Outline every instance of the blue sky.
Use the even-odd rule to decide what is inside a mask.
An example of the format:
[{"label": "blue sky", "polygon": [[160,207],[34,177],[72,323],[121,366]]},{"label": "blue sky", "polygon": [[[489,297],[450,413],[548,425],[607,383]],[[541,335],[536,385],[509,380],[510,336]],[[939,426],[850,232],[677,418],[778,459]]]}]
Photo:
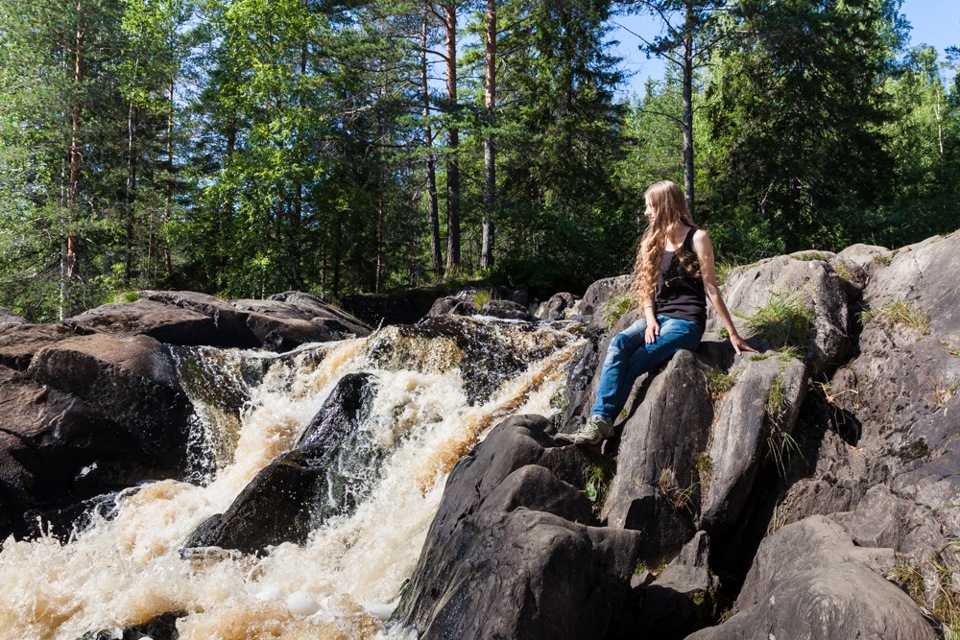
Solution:
[{"label": "blue sky", "polygon": [[[904,0],[901,9],[911,26],[909,46],[925,43],[936,47],[944,60],[944,50],[950,46],[960,46],[960,0]],[[641,41],[636,34],[649,38],[656,35],[659,29],[658,21],[646,15],[634,16],[622,16],[616,20],[622,27],[611,33],[612,38],[621,41],[616,53],[623,59],[622,68],[633,75],[624,86],[623,91],[626,95],[643,92],[643,85],[647,78],[659,79],[663,77],[663,63],[657,58],[648,59],[637,49]]]}]

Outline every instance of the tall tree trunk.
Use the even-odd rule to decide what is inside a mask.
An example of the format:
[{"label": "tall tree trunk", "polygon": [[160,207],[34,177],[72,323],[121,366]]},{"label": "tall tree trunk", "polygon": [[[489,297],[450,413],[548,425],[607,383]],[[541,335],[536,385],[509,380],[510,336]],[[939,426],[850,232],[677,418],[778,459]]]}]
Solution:
[{"label": "tall tree trunk", "polygon": [[[460,243],[460,179],[458,158],[459,130],[451,118],[448,128],[447,191],[447,264],[446,271],[448,275],[454,275],[459,272],[461,266]],[[448,115],[455,117],[457,110],[457,53],[456,49],[457,35],[457,8],[455,3],[449,2],[444,5],[446,33],[446,81],[448,109]]]},{"label": "tall tree trunk", "polygon": [[486,25],[485,70],[485,113],[486,123],[489,128],[484,140],[484,212],[482,224],[482,242],[480,266],[485,269],[493,266],[494,225],[493,218],[496,196],[495,146],[493,130],[496,93],[497,14],[496,13],[496,0],[487,0]]},{"label": "tall tree trunk", "polygon": [[169,227],[171,218],[174,181],[173,172],[173,135],[175,86],[176,74],[175,66],[176,60],[176,32],[171,28],[170,39],[171,73],[168,88],[167,137],[166,143],[167,157],[167,174],[165,188],[165,196],[163,226],[163,256],[165,277],[169,281],[172,276],[172,267],[171,252],[169,242]]},{"label": "tall tree trunk", "polygon": [[430,96],[428,82],[428,73],[427,60],[429,0],[425,0],[421,40],[421,87],[423,99],[424,134],[424,144],[427,151],[426,162],[427,184],[427,207],[430,237],[430,247],[433,271],[436,278],[441,278],[444,273],[444,268],[440,234],[438,197],[436,181],[436,157],[432,151],[433,140],[432,127],[430,121]]},{"label": "tall tree trunk", "polygon": [[692,2],[687,2],[686,9],[687,34],[684,40],[683,49],[683,85],[682,89],[683,99],[683,143],[684,165],[684,186],[686,203],[690,216],[694,215],[695,196],[694,191],[694,158],[692,93],[694,44],[692,32],[696,19]]},{"label": "tall tree trunk", "polygon": [[136,190],[137,168],[134,139],[134,105],[132,99],[128,109],[128,138],[127,143],[128,161],[125,200],[125,239],[124,262],[124,285],[129,286],[133,276],[133,247],[134,203]]},{"label": "tall tree trunk", "polygon": [[[74,310],[73,298],[75,281],[79,274],[79,259],[78,214],[82,156],[80,134],[83,111],[82,102],[79,95],[74,98],[70,113],[71,133],[68,155],[68,177],[66,211],[65,237],[61,247],[60,319],[71,316]],[[77,19],[77,27],[73,40],[73,81],[78,90],[82,85],[85,70],[83,49],[85,38],[83,22],[83,1],[79,0],[76,5]]]}]

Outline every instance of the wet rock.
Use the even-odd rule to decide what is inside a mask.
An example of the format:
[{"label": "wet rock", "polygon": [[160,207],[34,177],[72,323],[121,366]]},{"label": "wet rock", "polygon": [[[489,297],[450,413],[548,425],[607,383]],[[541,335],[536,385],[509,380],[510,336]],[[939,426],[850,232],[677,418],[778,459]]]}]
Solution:
[{"label": "wet rock", "polygon": [[471,301],[462,299],[455,296],[448,296],[437,299],[433,305],[424,317],[429,318],[451,315],[458,315],[467,316],[479,314],[480,310],[479,307]]},{"label": "wet rock", "polygon": [[807,384],[807,371],[803,363],[793,358],[785,362],[776,356],[758,360],[746,359],[730,372],[737,380],[721,401],[716,422],[713,427],[708,457],[702,460],[706,478],[700,527],[714,534],[728,531],[737,523],[743,520],[759,469],[766,463],[777,466],[781,475],[785,475],[788,457],[794,455],[793,433]]},{"label": "wet rock", "polygon": [[623,424],[618,453],[617,471],[609,487],[601,515],[608,526],[637,530],[642,533],[641,557],[654,566],[664,559],[674,556],[694,534],[693,520],[699,508],[699,479],[698,462],[706,448],[713,416],[712,406],[702,366],[692,352],[684,350],[679,352],[637,392],[643,396],[638,408]]},{"label": "wet rock", "polygon": [[736,614],[721,625],[702,630],[687,637],[693,640],[764,637],[771,635],[779,639],[816,638],[820,639],[879,638],[934,639],[936,635],[919,608],[905,593],[882,577],[896,562],[891,549],[867,549],[856,547],[840,526],[821,517],[813,517],[785,527],[762,543],[737,601]]},{"label": "wet rock", "polygon": [[529,322],[536,320],[522,304],[508,300],[491,300],[484,303],[478,312],[482,315],[503,319],[520,320]]},{"label": "wet rock", "polygon": [[[326,303],[317,297],[303,292],[287,292],[275,295],[270,300],[248,300],[226,301],[214,296],[193,292],[146,291],[140,291],[143,305],[160,304],[175,315],[177,310],[187,314],[196,314],[206,319],[205,332],[183,334],[176,332],[177,326],[165,327],[161,336],[159,330],[137,331],[134,320],[128,321],[125,331],[147,333],[166,343],[182,345],[206,345],[243,348],[264,347],[281,352],[290,350],[304,343],[328,341],[367,335],[370,331],[369,327],[340,309]],[[153,318],[147,317],[143,322],[150,322]]]},{"label": "wet rock", "polygon": [[176,371],[168,351],[155,339],[145,336],[117,336],[99,334],[63,340],[38,352],[34,357],[28,370],[31,380],[47,385],[88,403],[96,414],[118,425],[140,444],[144,453],[154,459],[156,467],[185,472],[187,467],[192,408],[177,383]]},{"label": "wet rock", "polygon": [[279,295],[268,300],[235,300],[232,304],[242,311],[247,311],[246,324],[264,347],[280,352],[288,351],[302,344],[313,342],[324,342],[368,335],[370,331],[369,327],[345,313],[328,306],[317,298],[308,294],[294,292]]},{"label": "wet rock", "polygon": [[[779,348],[772,329],[754,336],[754,331],[747,329],[746,319],[780,297],[795,295],[812,314],[807,341],[801,348],[810,366],[818,370],[831,371],[845,361],[852,347],[851,302],[841,280],[828,261],[832,255],[821,252],[808,252],[804,254],[771,258],[749,266],[736,268],[729,274],[723,288],[724,299],[733,316],[733,321],[740,334],[767,348]],[[722,326],[714,309],[708,305],[707,330],[715,330]]]},{"label": "wet rock", "polygon": [[566,318],[568,311],[572,310],[578,299],[573,294],[566,292],[562,292],[552,295],[539,309],[536,315],[540,320],[549,321],[561,320]]},{"label": "wet rock", "polygon": [[123,630],[119,637],[114,631],[104,631],[93,633],[88,633],[77,640],[140,640],[147,637],[153,640],[176,640],[180,637],[176,627],[176,620],[186,616],[188,612],[166,612],[144,623],[133,626]]},{"label": "wet rock", "polygon": [[331,516],[350,513],[373,485],[367,470],[378,465],[384,454],[374,436],[362,429],[374,396],[372,377],[367,374],[349,374],[344,376],[305,429],[294,449],[281,455],[258,473],[223,514],[215,515],[200,525],[190,536],[184,546],[188,549],[215,547],[238,550],[245,553],[258,553],[270,546],[285,542],[304,543],[310,532]]},{"label": "wet rock", "polygon": [[577,489],[551,470],[558,460],[579,456],[574,447],[555,448],[544,431],[550,423],[540,416],[518,416],[498,425],[481,444],[455,467],[448,480],[441,506],[430,530],[414,576],[402,596],[395,618],[418,629],[422,639],[463,637],[488,638],[567,638],[602,637],[618,619],[636,559],[638,536],[632,532],[592,528],[580,523],[589,521],[590,505]]},{"label": "wet rock", "polygon": [[14,527],[0,533],[21,533],[25,530],[17,524],[27,510],[47,511],[144,480],[182,475],[185,455],[162,457],[161,452],[171,443],[155,441],[159,434],[154,433],[149,437],[134,425],[118,423],[111,412],[102,412],[97,405],[33,380],[11,375],[0,384],[0,527]]}]

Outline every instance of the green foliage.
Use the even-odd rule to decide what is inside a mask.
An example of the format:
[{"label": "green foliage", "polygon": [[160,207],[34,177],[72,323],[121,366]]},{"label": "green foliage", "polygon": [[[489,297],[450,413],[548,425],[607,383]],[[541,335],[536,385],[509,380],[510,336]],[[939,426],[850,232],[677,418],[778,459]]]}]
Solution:
[{"label": "green foliage", "polygon": [[491,301],[493,297],[490,289],[479,289],[474,292],[473,297],[473,301],[478,307],[482,307],[485,303]]},{"label": "green foliage", "polygon": [[802,349],[807,347],[814,317],[814,312],[805,301],[801,293],[772,290],[769,295],[767,304],[756,309],[754,313],[745,319],[746,326],[752,333],[761,335],[773,348],[796,347]]},{"label": "green foliage", "polygon": [[[447,277],[466,278],[478,273],[485,139],[496,142],[495,266],[483,273],[486,285],[507,284],[542,298],[560,290],[580,292],[598,278],[629,271],[642,225],[642,190],[658,179],[683,180],[681,75],[675,68],[628,100],[617,100],[623,77],[608,43],[615,7],[610,1],[499,1],[497,100],[492,111],[483,105],[482,41],[483,15],[476,5],[457,3],[462,47],[456,105],[421,83],[421,34],[430,52],[442,46],[444,26],[421,2],[368,0],[343,4],[301,0],[91,0],[70,4],[38,0],[0,3],[0,299],[0,304],[34,321],[51,321],[137,288],[189,288],[236,297],[258,297],[294,288],[332,297],[423,284],[434,279],[425,205],[428,160],[434,160],[441,210],[449,210],[447,167],[459,162],[462,270]],[[685,4],[696,11],[650,45],[651,54],[674,54],[690,34],[696,57],[692,89],[698,223],[710,229],[722,281],[729,265],[810,246],[832,249],[853,240],[890,245],[953,230],[960,198],[960,80],[947,84],[942,62],[931,48],[904,49],[894,0],[743,2],[719,10],[719,2]],[[77,273],[67,278],[64,244],[69,237],[77,253]],[[681,3],[654,2],[671,17],[682,16]],[[72,140],[79,151],[73,177],[68,167]],[[430,53],[427,73],[437,76],[439,56]],[[80,78],[69,62],[82,58]]]},{"label": "green foliage", "polygon": [[612,459],[596,454],[585,469],[585,484],[583,493],[594,506],[594,511],[598,513],[603,504],[608,486],[615,473],[615,463]]},{"label": "green foliage", "polygon": [[831,1],[816,3],[794,0],[773,3],[760,0],[742,0],[729,15],[740,37],[715,60],[714,77],[705,94],[710,136],[707,197],[716,218],[723,218],[717,232],[720,247],[754,258],[771,253],[791,252],[812,245],[836,250],[877,222],[864,213],[885,196],[892,170],[892,159],[876,129],[894,118],[879,84],[890,70],[903,34],[892,0]]}]

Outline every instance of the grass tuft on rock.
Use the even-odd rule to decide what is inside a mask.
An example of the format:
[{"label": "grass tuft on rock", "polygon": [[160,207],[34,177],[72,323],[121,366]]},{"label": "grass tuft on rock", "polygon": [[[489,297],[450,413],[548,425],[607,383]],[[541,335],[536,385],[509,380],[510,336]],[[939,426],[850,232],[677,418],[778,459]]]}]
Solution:
[{"label": "grass tuft on rock", "polygon": [[805,350],[809,342],[814,318],[814,312],[799,292],[771,291],[766,305],[760,307],[751,315],[744,318],[747,329],[752,333],[761,336],[773,349],[782,349],[786,347],[796,347]]},{"label": "grass tuft on rock", "polygon": [[921,337],[929,334],[929,325],[930,319],[929,315],[920,309],[913,303],[902,300],[898,300],[874,309],[869,309],[861,313],[861,322],[865,324],[873,320],[883,321],[889,325],[916,330]]}]

